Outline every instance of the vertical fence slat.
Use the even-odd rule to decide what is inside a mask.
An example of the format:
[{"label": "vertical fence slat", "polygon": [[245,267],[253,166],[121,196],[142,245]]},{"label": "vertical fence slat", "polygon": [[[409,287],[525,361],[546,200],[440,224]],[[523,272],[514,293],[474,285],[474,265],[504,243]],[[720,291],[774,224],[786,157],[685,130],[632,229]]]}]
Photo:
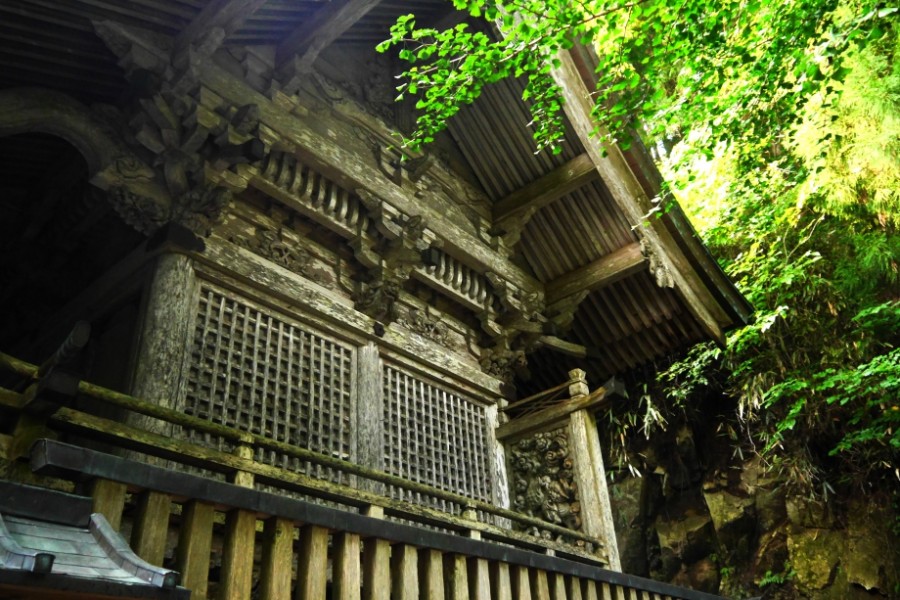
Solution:
[{"label": "vertical fence slat", "polygon": [[510,564],[502,562],[493,562],[491,570],[491,576],[492,600],[512,600],[513,596],[510,572]]},{"label": "vertical fence slat", "polygon": [[600,600],[600,594],[598,588],[598,583],[592,580],[588,580],[585,582],[584,595],[584,600]]},{"label": "vertical fence slat", "polygon": [[446,576],[450,600],[469,600],[469,588],[467,563],[466,556],[456,554],[445,557],[446,562],[445,567],[447,571]]},{"label": "vertical fence slat", "polygon": [[92,485],[91,493],[93,502],[92,509],[93,512],[103,514],[114,530],[118,531],[120,529],[122,513],[123,513],[127,489],[125,484],[105,479],[95,479]]},{"label": "vertical fence slat", "polygon": [[306,525],[301,528],[298,561],[298,573],[295,598],[299,600],[320,600],[325,598],[327,584],[328,546],[328,530],[322,527],[313,525]]},{"label": "vertical fence slat", "polygon": [[271,517],[265,521],[262,539],[262,552],[259,577],[260,581],[259,597],[263,600],[289,600],[291,589],[291,576],[293,557],[293,539],[294,527],[292,521],[276,517]]},{"label": "vertical fence slat", "polygon": [[256,514],[247,510],[236,509],[229,512],[226,517],[225,540],[222,557],[222,564],[220,586],[221,591],[219,600],[245,600],[251,596],[256,525]]},{"label": "vertical fence slat", "polygon": [[468,570],[470,598],[473,600],[491,600],[491,596],[489,572],[489,565],[487,559],[475,558],[468,559]]},{"label": "vertical fence slat", "polygon": [[392,600],[419,600],[418,557],[418,552],[416,548],[407,544],[397,544],[392,548],[391,565]]},{"label": "vertical fence slat", "polygon": [[582,584],[582,580],[576,576],[566,577],[568,600],[583,600]]},{"label": "vertical fence slat", "polygon": [[138,503],[138,509],[132,533],[132,548],[137,555],[153,565],[162,566],[164,557],[171,505],[170,497],[166,494],[154,491],[145,491],[140,496]]},{"label": "vertical fence slat", "polygon": [[360,535],[349,533],[334,534],[334,552],[332,574],[334,590],[333,597],[336,600],[360,600],[361,580],[360,549]]},{"label": "vertical fence slat", "polygon": [[550,579],[552,584],[551,587],[551,598],[554,600],[569,600],[566,585],[565,576],[561,573],[554,573]]},{"label": "vertical fence slat", "polygon": [[514,596],[518,600],[532,600],[531,585],[529,569],[523,566],[515,565],[513,568],[512,579]]},{"label": "vertical fence slat", "polygon": [[214,509],[212,505],[196,501],[188,501],[183,508],[176,560],[176,568],[181,574],[181,585],[190,590],[192,600],[205,600],[207,596],[208,584],[208,577],[214,518]]},{"label": "vertical fence slat", "polygon": [[445,596],[445,585],[443,573],[443,553],[437,550],[427,549],[422,549],[419,558],[421,596],[422,600],[444,600]]},{"label": "vertical fence slat", "polygon": [[533,600],[551,600],[547,571],[536,569],[531,573],[532,593]]}]

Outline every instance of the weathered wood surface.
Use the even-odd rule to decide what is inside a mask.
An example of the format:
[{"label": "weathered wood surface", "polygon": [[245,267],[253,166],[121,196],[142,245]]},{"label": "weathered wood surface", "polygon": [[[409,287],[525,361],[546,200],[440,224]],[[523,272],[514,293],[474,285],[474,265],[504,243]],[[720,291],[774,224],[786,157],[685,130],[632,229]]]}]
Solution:
[{"label": "weathered wood surface", "polygon": [[93,512],[100,513],[105,517],[112,528],[117,531],[120,529],[122,515],[125,503],[127,489],[125,485],[121,483],[105,479],[97,479],[92,482],[91,489],[91,493],[93,505]]},{"label": "weathered wood surface", "polygon": [[298,554],[302,558],[298,563],[298,569],[295,596],[296,600],[319,600],[326,597],[328,557],[328,530],[322,527],[314,525],[301,526]]},{"label": "weathered wood surface", "polygon": [[467,560],[466,556],[458,554],[445,555],[445,574],[448,592],[448,600],[469,600],[470,596]]},{"label": "weathered wood surface", "polygon": [[602,136],[595,136],[596,124],[591,116],[592,104],[590,91],[568,51],[562,51],[557,57],[560,63],[551,69],[551,74],[562,90],[564,101],[563,108],[572,125],[576,135],[590,156],[617,206],[633,226],[647,222],[649,226],[642,228],[643,235],[657,251],[657,257],[672,276],[677,290],[693,315],[713,339],[724,345],[724,336],[721,324],[731,322],[686,258],[673,237],[666,229],[661,219],[651,219],[647,216],[654,207],[650,198],[642,188],[617,146],[601,142]]},{"label": "weathered wood surface", "polygon": [[185,503],[183,508],[181,525],[179,529],[179,538],[176,555],[176,570],[181,573],[181,585],[192,591],[192,600],[205,600],[207,596],[209,571],[215,510],[211,504],[192,500]]},{"label": "weathered wood surface", "polygon": [[[211,0],[201,10],[176,37],[173,46],[173,53],[180,53],[193,44],[200,42],[204,44],[205,54],[210,54],[224,41],[227,36],[235,31],[260,8],[269,0]],[[217,29],[221,29],[221,40],[209,40],[210,35]]]},{"label": "weathered wood surface", "polygon": [[332,536],[334,540],[333,571],[333,592],[332,599],[337,600],[360,600],[362,583],[361,560],[361,541],[359,535],[351,533],[336,533]]},{"label": "weathered wood surface", "polygon": [[497,430],[497,438],[506,442],[537,433],[554,430],[566,424],[569,416],[577,411],[588,410],[595,410],[609,402],[608,389],[601,387],[587,395],[560,401],[559,403],[539,411],[516,418],[500,426]]},{"label": "weathered wood surface", "polygon": [[[363,583],[362,596],[363,600],[389,600],[391,591],[391,569],[390,560],[391,548],[388,541],[375,538],[368,538],[364,541],[363,558]],[[371,506],[366,509],[366,515],[375,518],[383,518],[384,514],[383,508],[379,506]]]},{"label": "weathered wood surface", "polygon": [[492,600],[514,600],[510,568],[510,564],[503,562],[493,562],[491,565],[491,596]]},{"label": "weathered wood surface", "polygon": [[378,5],[381,0],[333,0],[317,11],[314,17],[289,34],[278,46],[276,52],[276,70],[279,70],[291,61],[295,62],[293,69],[299,74],[308,73],[320,52],[366,15],[371,9]]},{"label": "weathered wood surface", "polygon": [[256,515],[252,512],[240,509],[236,509],[229,512],[226,517],[225,532],[225,541],[222,553],[222,561],[219,600],[245,600],[251,597],[256,526]]},{"label": "weathered wood surface", "polygon": [[548,574],[546,571],[539,569],[532,569],[530,574],[532,589],[532,596],[533,600],[551,600]]},{"label": "weathered wood surface", "polygon": [[261,543],[262,547],[262,554],[259,572],[259,599],[264,600],[290,600],[291,594],[292,567],[293,561],[294,524],[289,520],[277,517],[271,517],[265,521]]},{"label": "weathered wood surface", "polygon": [[531,183],[496,202],[493,208],[493,216],[495,224],[501,224],[504,220],[517,217],[525,221],[526,214],[540,209],[556,201],[575,190],[600,177],[590,156],[586,154],[581,154]]},{"label": "weathered wood surface", "polygon": [[419,556],[419,562],[420,568],[419,581],[422,600],[444,600],[445,596],[445,588],[443,555],[439,550],[425,549],[421,549]]},{"label": "weathered wood surface", "polygon": [[171,507],[171,501],[169,495],[153,491],[145,491],[140,495],[136,519],[132,530],[131,543],[132,548],[137,555],[146,561],[157,566],[162,566],[166,545]]},{"label": "weathered wood surface", "polygon": [[516,564],[512,569],[512,584],[514,596],[517,600],[532,600],[530,572],[528,568]]},{"label": "weathered wood surface", "polygon": [[631,275],[646,268],[648,262],[641,252],[640,244],[632,243],[593,262],[564,275],[548,283],[546,287],[546,300],[548,307],[574,294],[585,291],[595,291]]},{"label": "weathered wood surface", "polygon": [[397,544],[392,547],[391,566],[391,585],[392,591],[391,596],[392,600],[419,600],[419,578],[418,551],[415,547],[408,544]]},{"label": "weathered wood surface", "polygon": [[605,554],[610,570],[621,571],[621,564],[619,556],[613,519],[596,421],[590,412],[585,409],[571,413],[568,430],[570,453],[574,463],[573,470],[579,501],[581,505],[582,527],[584,531],[605,541]]}]

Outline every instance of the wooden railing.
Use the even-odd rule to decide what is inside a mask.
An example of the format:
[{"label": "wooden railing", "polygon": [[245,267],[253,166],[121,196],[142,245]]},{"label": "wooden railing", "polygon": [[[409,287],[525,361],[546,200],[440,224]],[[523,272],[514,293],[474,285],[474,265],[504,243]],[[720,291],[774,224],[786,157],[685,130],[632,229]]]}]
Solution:
[{"label": "wooden railing", "polygon": [[[171,566],[183,572],[182,584],[194,591],[193,598],[215,597],[223,600],[288,598],[311,599],[466,598],[499,600],[509,598],[650,600],[715,597],[605,570],[603,541],[533,517],[257,435],[215,424],[82,381],[48,381],[53,369],[42,369],[0,353],[0,368],[18,374],[24,383],[12,389],[0,388],[0,409],[18,420],[12,433],[0,436],[0,458],[13,459],[30,456],[36,473],[75,481],[114,526],[129,529],[134,552],[152,564]],[[465,506],[462,516],[393,499],[356,487],[325,481],[253,460],[254,452],[260,447],[362,478]],[[226,482],[43,439],[54,434],[71,434],[133,452],[225,475]],[[66,393],[89,396],[126,412],[151,418],[149,427],[135,427],[67,407]],[[155,430],[159,424],[200,432],[230,441],[233,452],[225,452],[186,442]],[[510,528],[508,524],[548,532],[544,539]],[[253,489],[259,484],[275,487],[274,493]]]}]

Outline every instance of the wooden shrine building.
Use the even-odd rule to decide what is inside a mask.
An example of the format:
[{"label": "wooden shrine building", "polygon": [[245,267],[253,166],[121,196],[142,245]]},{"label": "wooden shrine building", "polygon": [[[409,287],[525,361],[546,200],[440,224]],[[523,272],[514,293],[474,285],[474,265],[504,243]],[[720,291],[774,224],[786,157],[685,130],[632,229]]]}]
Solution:
[{"label": "wooden shrine building", "polygon": [[[421,154],[399,148],[396,134],[412,130],[412,105],[394,102],[398,60],[374,50],[398,15],[414,11],[424,24],[459,20],[449,1],[307,0],[7,0],[0,5],[0,460],[7,491],[0,505],[0,573],[0,597],[115,597],[119,592],[42,587],[37,558],[12,560],[15,545],[26,547],[17,500],[51,487],[86,498],[148,566],[182,574],[177,593],[199,598],[687,598],[710,596],[621,574],[593,414],[616,388],[599,385],[613,376],[704,339],[724,343],[724,332],[747,321],[751,309],[711,258],[678,208],[648,219],[660,178],[644,149],[605,147],[590,135],[591,50],[582,47],[565,54],[552,74],[564,89],[567,137],[560,155],[535,154],[519,80],[493,84]],[[71,577],[95,580],[86,549],[84,569]]]}]

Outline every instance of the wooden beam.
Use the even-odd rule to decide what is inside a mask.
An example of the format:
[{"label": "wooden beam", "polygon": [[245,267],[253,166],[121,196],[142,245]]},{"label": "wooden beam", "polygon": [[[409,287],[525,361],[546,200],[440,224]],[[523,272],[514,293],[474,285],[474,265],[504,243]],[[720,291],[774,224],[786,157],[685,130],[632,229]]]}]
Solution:
[{"label": "wooden beam", "polygon": [[563,275],[547,284],[545,298],[548,306],[579,292],[596,290],[629,276],[645,268],[648,262],[641,252],[640,243],[631,243],[584,266]]},{"label": "wooden beam", "polygon": [[507,441],[542,432],[551,431],[567,424],[569,416],[576,411],[585,410],[593,410],[609,402],[609,396],[613,393],[620,393],[620,388],[613,385],[611,390],[604,387],[597,388],[590,394],[566,400],[537,412],[513,419],[497,428],[496,435],[498,440]]},{"label": "wooden beam", "polygon": [[671,274],[677,291],[689,310],[709,336],[720,344],[724,345],[724,334],[720,323],[728,323],[729,319],[678,246],[677,242],[667,230],[661,219],[647,217],[654,205],[631,170],[618,146],[602,142],[602,136],[595,136],[596,125],[590,113],[593,107],[591,91],[579,71],[569,51],[563,51],[557,57],[560,63],[551,69],[551,73],[557,84],[561,87],[564,101],[563,108],[573,127],[575,134],[590,156],[616,204],[631,224],[635,226],[647,222],[647,226],[641,228],[646,240],[657,253],[662,264]]},{"label": "wooden beam", "polygon": [[293,31],[281,42],[276,51],[276,70],[279,70],[296,57],[294,64],[294,72],[308,72],[320,53],[378,4],[381,0],[333,0],[316,12],[312,19]]},{"label": "wooden beam", "polygon": [[550,204],[562,197],[598,178],[599,174],[590,156],[585,153],[570,160],[564,164],[529,184],[505,197],[496,203],[493,208],[493,217],[495,223],[514,217],[533,212]]},{"label": "wooden beam", "polygon": [[265,4],[268,0],[211,0],[200,12],[176,37],[173,54],[177,54],[206,37],[216,28],[221,29],[224,33],[223,39],[238,29],[260,8]]}]

